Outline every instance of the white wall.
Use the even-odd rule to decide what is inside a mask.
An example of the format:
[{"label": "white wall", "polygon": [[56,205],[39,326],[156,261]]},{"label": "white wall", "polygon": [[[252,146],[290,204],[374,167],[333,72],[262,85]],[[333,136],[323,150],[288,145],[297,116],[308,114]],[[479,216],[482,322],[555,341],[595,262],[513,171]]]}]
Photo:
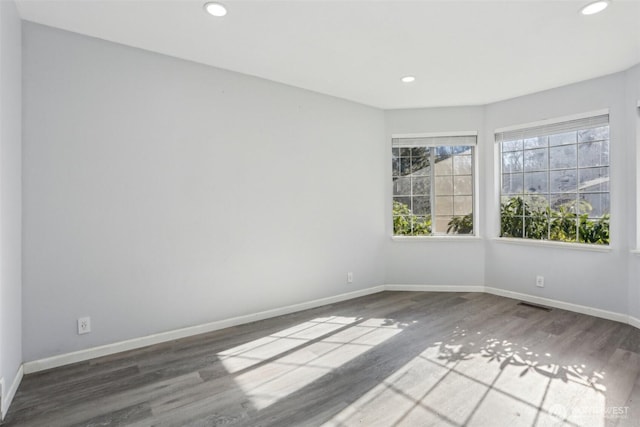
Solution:
[{"label": "white wall", "polygon": [[3,413],[7,408],[8,391],[13,384],[22,361],[22,341],[21,330],[22,318],[21,283],[22,279],[21,252],[22,227],[21,222],[21,94],[21,24],[14,1],[0,1],[0,378],[4,379],[3,400]]},{"label": "white wall", "polygon": [[[379,110],[279,84],[25,22],[24,29],[24,361],[28,361],[93,346],[348,292],[381,284],[383,279],[384,207],[385,150],[383,113]],[[75,323],[78,316],[92,316],[92,334],[77,336]],[[355,283],[346,284],[346,271],[354,271]]]},{"label": "white wall", "polygon": [[[483,285],[526,294],[568,302],[640,317],[640,257],[629,253],[636,243],[636,183],[628,177],[635,176],[640,154],[636,151],[637,100],[640,96],[640,65],[629,71],[480,107],[439,108],[385,111],[386,133],[385,161],[390,165],[386,171],[386,267],[385,282],[392,284],[463,285]],[[533,243],[517,245],[496,241],[499,231],[499,177],[495,157],[494,132],[497,128],[592,111],[609,109],[611,129],[611,213],[611,252],[596,252],[564,247],[540,247]],[[451,131],[457,130],[479,130],[479,208],[481,241],[432,240],[391,241],[391,200],[390,143],[392,134]],[[535,275],[545,275],[545,289],[535,287]]]},{"label": "white wall", "polygon": [[[632,215],[632,219],[629,223],[629,245],[636,250],[640,248],[640,236],[638,232],[640,228],[640,201],[638,195],[640,188],[640,172],[637,167],[640,163],[640,150],[638,146],[640,142],[640,94],[640,64],[626,72],[625,107],[628,112],[628,140],[629,148],[627,160],[630,170],[635,172],[629,174],[629,196],[627,207],[628,212]],[[640,253],[629,254],[629,314],[637,319],[640,319]],[[635,175],[635,179],[630,178]]]},{"label": "white wall", "polygon": [[[492,104],[486,107],[485,138],[490,141],[496,129],[508,126],[603,109],[610,109],[611,155],[611,251],[606,253],[585,251],[574,248],[557,248],[515,245],[489,239],[486,243],[486,285],[508,290],[621,313],[627,313],[628,281],[627,264],[630,240],[627,233],[635,228],[635,217],[626,205],[631,192],[628,177],[632,175],[627,158],[633,149],[628,134],[624,92],[626,81],[626,72],[616,74],[531,95]],[[487,219],[488,237],[499,235],[499,209],[497,165],[494,158],[494,150],[486,150],[484,158],[484,186],[488,189],[487,208],[483,213]],[[535,276],[539,274],[545,276],[545,288],[536,288]]]},{"label": "white wall", "polygon": [[[427,238],[416,238],[409,240],[392,240],[392,219],[391,138],[392,134],[432,133],[439,132],[476,131],[479,135],[477,156],[482,156],[484,142],[482,133],[484,117],[483,107],[454,107],[401,110],[390,110],[385,112],[386,135],[385,156],[386,167],[385,172],[385,229],[386,233],[385,248],[386,266],[385,283],[390,284],[465,285],[482,285],[484,281],[484,244],[481,239],[469,240],[435,240]],[[481,187],[477,197],[483,206],[484,192]],[[464,268],[460,268],[460,261],[464,259]],[[480,226],[479,235],[483,235],[483,230]]]},{"label": "white wall", "polygon": [[[628,253],[635,243],[636,211],[635,182],[637,149],[629,92],[640,94],[640,68],[486,106],[382,111],[282,85],[33,24],[24,24],[24,361],[346,292],[380,284],[483,285],[640,316],[639,257]],[[612,213],[611,252],[497,243],[499,209],[493,132],[497,128],[606,108],[611,114]],[[482,239],[408,242],[391,240],[391,134],[478,130],[479,233]],[[75,318],[90,314],[94,331],[82,337],[75,334]],[[546,288],[535,288],[534,277],[545,275]],[[345,284],[346,271],[355,271],[356,284]]]}]

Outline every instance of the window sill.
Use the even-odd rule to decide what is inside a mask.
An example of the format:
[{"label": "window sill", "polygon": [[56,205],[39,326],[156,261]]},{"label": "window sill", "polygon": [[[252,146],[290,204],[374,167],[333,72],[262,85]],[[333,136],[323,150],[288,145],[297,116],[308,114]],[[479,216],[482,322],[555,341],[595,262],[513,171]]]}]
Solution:
[{"label": "window sill", "polygon": [[593,244],[573,243],[562,242],[543,240],[523,239],[498,237],[500,238],[494,238],[493,241],[500,243],[528,246],[548,247],[583,251],[602,252],[611,252],[612,250],[611,246],[597,245]]},{"label": "window sill", "polygon": [[630,250],[630,253],[640,256],[640,248],[636,249],[634,249]]},{"label": "window sill", "polygon": [[478,236],[391,236],[392,241],[405,242],[467,242],[476,242],[484,240]]}]

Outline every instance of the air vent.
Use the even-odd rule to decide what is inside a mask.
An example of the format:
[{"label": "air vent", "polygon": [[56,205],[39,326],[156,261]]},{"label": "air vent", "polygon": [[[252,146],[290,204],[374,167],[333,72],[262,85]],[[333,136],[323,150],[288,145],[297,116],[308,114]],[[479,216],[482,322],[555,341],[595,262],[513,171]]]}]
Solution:
[{"label": "air vent", "polygon": [[534,304],[533,304],[526,302],[519,302],[518,305],[527,307],[534,308],[540,310],[547,311],[547,312],[551,311],[551,308]]}]

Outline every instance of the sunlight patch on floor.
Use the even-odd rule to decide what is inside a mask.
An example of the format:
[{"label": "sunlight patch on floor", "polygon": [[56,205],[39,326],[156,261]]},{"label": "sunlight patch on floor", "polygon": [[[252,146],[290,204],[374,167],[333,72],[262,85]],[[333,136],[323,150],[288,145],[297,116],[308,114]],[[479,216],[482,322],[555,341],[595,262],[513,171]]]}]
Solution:
[{"label": "sunlight patch on floor", "polygon": [[355,318],[330,317],[330,318],[315,319],[283,330],[275,333],[217,353],[220,359],[229,373],[234,373],[248,368],[254,365],[305,344],[317,338],[356,322]]},{"label": "sunlight patch on floor", "polygon": [[[502,426],[575,426],[604,427],[606,420],[603,415],[607,404],[603,380],[605,373],[590,370],[584,365],[561,366],[551,363],[552,356],[544,353],[538,354],[525,347],[503,340],[490,339],[473,342],[473,335],[463,343],[452,340],[433,343],[422,352],[332,418],[325,426],[343,427],[368,425],[393,426],[399,425]],[[468,336],[459,331],[456,336]]]},{"label": "sunlight patch on floor", "polygon": [[219,353],[220,358],[226,369],[231,373],[237,373],[235,380],[257,410],[263,409],[305,387],[394,336],[402,331],[400,327],[387,319],[369,319],[365,320],[348,317],[332,317],[315,319],[257,340]]}]

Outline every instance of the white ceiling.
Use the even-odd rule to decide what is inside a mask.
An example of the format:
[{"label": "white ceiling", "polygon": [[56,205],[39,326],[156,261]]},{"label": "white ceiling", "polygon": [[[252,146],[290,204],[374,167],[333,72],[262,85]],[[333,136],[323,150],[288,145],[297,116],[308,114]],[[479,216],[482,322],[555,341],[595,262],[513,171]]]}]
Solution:
[{"label": "white ceiling", "polygon": [[[18,0],[18,7],[23,19],[214,66],[256,76],[385,109],[485,104],[620,71],[640,62],[640,0],[615,0],[602,14],[586,17],[577,12],[588,0],[525,1],[513,0],[499,1],[415,0],[411,1],[317,0],[273,1],[222,0],[229,9],[225,18],[212,17],[203,11],[204,0]],[[417,81],[411,84],[401,83],[400,77],[415,74]]]}]

